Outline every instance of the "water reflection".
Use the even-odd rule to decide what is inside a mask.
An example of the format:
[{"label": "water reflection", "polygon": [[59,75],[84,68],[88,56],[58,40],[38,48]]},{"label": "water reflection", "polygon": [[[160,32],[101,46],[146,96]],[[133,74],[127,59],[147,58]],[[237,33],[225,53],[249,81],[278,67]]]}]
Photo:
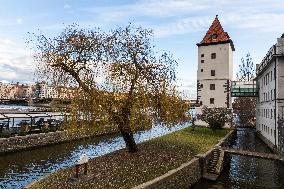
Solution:
[{"label": "water reflection", "polygon": [[[122,137],[115,135],[107,137],[99,137],[92,139],[77,141],[51,146],[41,148],[36,150],[26,151],[0,156],[0,189],[15,189],[20,188],[34,180],[59,169],[73,165],[79,158],[80,154],[86,154],[92,158],[104,155],[111,152],[124,148],[125,144]],[[188,122],[187,123],[169,128],[159,125],[154,127],[148,131],[140,131],[134,135],[135,139],[138,143],[179,130],[188,126]]]},{"label": "water reflection", "polygon": [[[284,164],[277,161],[248,157],[236,155],[229,155],[229,164],[224,169],[224,170],[216,182],[213,182],[202,179],[198,184],[193,187],[195,189],[204,189],[208,188],[223,189],[257,189],[274,188],[280,189],[284,188]],[[255,136],[255,130],[251,129],[239,129],[237,132],[237,137],[232,144],[231,148],[263,152],[271,152],[269,148],[259,139]]]}]

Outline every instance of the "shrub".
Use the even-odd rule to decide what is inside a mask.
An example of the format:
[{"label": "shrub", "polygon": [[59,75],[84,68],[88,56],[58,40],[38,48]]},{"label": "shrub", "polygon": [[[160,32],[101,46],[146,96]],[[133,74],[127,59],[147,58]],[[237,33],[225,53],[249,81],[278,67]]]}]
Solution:
[{"label": "shrub", "polygon": [[225,124],[226,122],[230,122],[232,119],[232,113],[230,109],[224,108],[220,108],[212,107],[214,108],[209,108],[206,106],[205,105],[202,109],[202,114],[199,114],[198,117],[200,119],[203,121],[204,121],[209,124],[209,127],[213,129],[218,129],[222,128]]},{"label": "shrub", "polygon": [[42,127],[41,130],[42,133],[47,133],[51,130],[48,128],[47,128]]},{"label": "shrub", "polygon": [[9,133],[2,133],[2,131],[0,134],[0,138],[8,138],[12,135]]}]

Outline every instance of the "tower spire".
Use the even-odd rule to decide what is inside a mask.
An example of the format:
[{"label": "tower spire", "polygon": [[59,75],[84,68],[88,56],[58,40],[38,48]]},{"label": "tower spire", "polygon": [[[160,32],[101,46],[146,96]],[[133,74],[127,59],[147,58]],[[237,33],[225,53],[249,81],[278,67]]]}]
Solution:
[{"label": "tower spire", "polygon": [[227,32],[225,32],[218,18],[218,15],[216,15],[216,16],[210,27],[206,33],[206,34],[200,43],[197,44],[197,46],[205,46],[213,44],[226,43],[231,43],[231,46],[233,51],[235,50],[234,47],[232,40],[231,41],[230,37]]}]

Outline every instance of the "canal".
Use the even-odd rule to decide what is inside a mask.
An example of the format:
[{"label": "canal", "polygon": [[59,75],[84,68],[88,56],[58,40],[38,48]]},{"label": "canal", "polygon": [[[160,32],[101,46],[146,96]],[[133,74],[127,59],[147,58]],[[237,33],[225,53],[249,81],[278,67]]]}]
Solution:
[{"label": "canal", "polygon": [[[226,166],[216,182],[206,180],[202,178],[192,189],[271,189],[269,188],[278,189],[284,189],[284,164],[277,161],[248,157],[236,155],[229,155],[229,164]],[[231,147],[235,149],[240,149],[261,152],[271,152],[269,148],[258,138],[256,137],[254,129],[249,129],[238,129],[236,138],[232,144]]]},{"label": "canal", "polygon": [[[31,182],[59,169],[72,166],[79,158],[83,154],[87,154],[91,158],[93,158],[107,154],[120,149],[125,148],[125,144],[121,136],[115,135],[105,137],[95,137],[91,139],[77,141],[44,147],[38,149],[13,153],[6,155],[0,157],[0,189],[19,189]],[[158,125],[149,130],[137,132],[134,136],[137,143],[138,143],[173,132],[189,126],[189,122],[169,128]]]}]

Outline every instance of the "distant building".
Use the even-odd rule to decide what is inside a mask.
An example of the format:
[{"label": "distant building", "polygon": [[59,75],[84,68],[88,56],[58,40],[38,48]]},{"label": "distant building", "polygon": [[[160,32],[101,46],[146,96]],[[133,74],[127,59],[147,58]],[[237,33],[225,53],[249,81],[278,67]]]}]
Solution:
[{"label": "distant building", "polygon": [[198,59],[197,82],[197,103],[200,107],[196,109],[197,113],[201,113],[201,109],[203,106],[214,107],[219,107],[232,108],[232,103],[229,86],[231,81],[233,77],[233,51],[235,51],[234,45],[227,32],[225,32],[217,15],[212,24],[204,37],[201,42],[197,44],[198,48]]},{"label": "distant building", "polygon": [[256,128],[266,140],[266,142],[273,146],[277,147],[280,151],[284,152],[284,131],[283,124],[281,125],[280,123],[283,118],[284,110],[283,112],[284,106],[284,33],[282,37],[277,39],[277,43],[271,47],[262,61],[260,65],[259,63],[256,68],[256,77],[255,79],[259,88],[259,97],[257,101],[256,110]]},{"label": "distant building", "polygon": [[24,83],[21,87],[21,93],[20,97],[26,99],[32,98],[34,95],[35,90],[34,85],[30,84],[26,84],[25,86]]},{"label": "distant building", "polygon": [[58,99],[56,98],[65,99],[69,99],[74,97],[74,95],[76,88],[60,87],[50,85],[44,82],[42,82],[34,84],[20,84],[19,82],[15,83],[4,83],[0,82],[0,100],[5,100],[26,99],[34,98],[47,99]]}]

